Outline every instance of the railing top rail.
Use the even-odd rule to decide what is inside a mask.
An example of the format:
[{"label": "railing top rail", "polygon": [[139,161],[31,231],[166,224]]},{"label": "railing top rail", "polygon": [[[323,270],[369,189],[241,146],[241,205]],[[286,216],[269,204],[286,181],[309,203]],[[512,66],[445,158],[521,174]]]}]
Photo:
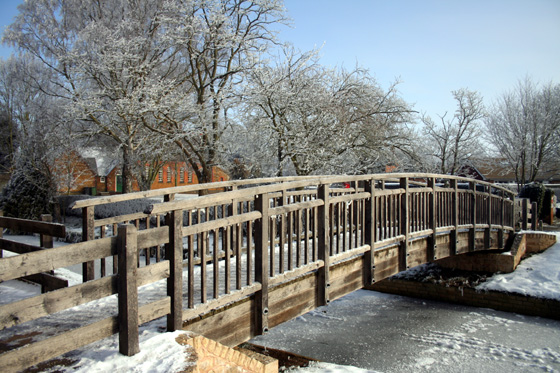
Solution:
[{"label": "railing top rail", "polygon": [[[456,180],[459,182],[474,183],[480,185],[489,186],[495,189],[503,191],[509,195],[514,196],[515,193],[503,187],[483,181],[457,176],[426,173],[391,173],[389,174],[347,175],[320,175],[249,179],[210,183],[166,188],[154,190],[102,197],[81,200],[74,202],[71,206],[72,209],[94,206],[137,199],[159,197],[170,194],[193,193],[205,190],[246,187],[248,189],[247,193],[241,193],[246,196],[252,193],[259,192],[259,188],[267,186],[264,190],[268,192],[279,191],[301,187],[306,187],[321,184],[331,184],[345,182],[356,182],[368,180],[385,181],[397,181],[402,178],[417,179]],[[222,197],[216,199],[218,200],[231,198],[223,194],[228,192],[219,193]],[[241,198],[238,195],[234,198]],[[251,187],[256,185],[261,187]]]}]

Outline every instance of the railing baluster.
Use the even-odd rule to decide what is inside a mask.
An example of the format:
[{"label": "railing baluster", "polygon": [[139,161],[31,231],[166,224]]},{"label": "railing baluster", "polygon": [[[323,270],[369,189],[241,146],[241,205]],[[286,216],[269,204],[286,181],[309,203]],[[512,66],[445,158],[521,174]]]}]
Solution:
[{"label": "railing baluster", "polygon": [[268,331],[268,285],[269,274],[268,269],[269,264],[268,251],[269,246],[274,246],[273,242],[269,244],[268,238],[269,236],[269,197],[267,193],[257,195],[255,201],[255,209],[261,212],[262,217],[255,222],[255,280],[261,284],[261,289],[255,294],[256,310],[256,330],[258,334],[266,334]]},{"label": "railing baluster", "polygon": [[400,233],[404,236],[404,240],[400,243],[399,248],[398,263],[399,272],[408,269],[407,259],[408,253],[408,247],[409,243],[408,241],[410,228],[409,217],[409,189],[408,178],[400,178],[400,188],[405,190],[401,196],[401,206],[399,219],[400,223]]}]

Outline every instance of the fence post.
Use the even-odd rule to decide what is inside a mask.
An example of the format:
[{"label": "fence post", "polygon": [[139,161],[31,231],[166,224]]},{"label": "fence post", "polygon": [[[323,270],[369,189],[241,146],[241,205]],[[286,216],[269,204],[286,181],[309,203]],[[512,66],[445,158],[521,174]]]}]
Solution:
[{"label": "fence post", "polygon": [[327,305],[330,301],[328,288],[330,285],[329,280],[330,254],[329,215],[330,206],[329,195],[329,184],[321,184],[318,188],[317,198],[323,200],[324,204],[318,207],[318,260],[323,261],[324,265],[318,269],[317,287],[318,295],[318,306]]},{"label": "fence post", "polygon": [[[3,229],[4,228],[0,227],[0,238],[3,238]],[[3,251],[4,250],[0,249],[0,258],[3,258]],[[3,211],[0,210],[0,217],[4,216],[3,215]]]},{"label": "fence post", "polygon": [[522,198],[522,225],[521,229],[524,230],[528,230],[528,199],[524,198],[523,200]]},{"label": "fence post", "polygon": [[374,272],[375,268],[374,247],[376,239],[376,235],[375,194],[375,179],[365,180],[364,191],[370,193],[370,199],[365,201],[365,210],[364,233],[365,245],[369,245],[370,249],[364,253],[364,286],[373,284],[375,280]]},{"label": "fence post", "polygon": [[400,188],[405,190],[401,197],[401,207],[399,217],[399,230],[401,235],[404,235],[404,241],[401,242],[399,246],[398,262],[399,272],[404,271],[408,268],[408,259],[407,261],[408,252],[407,254],[408,249],[409,241],[408,243],[410,229],[409,222],[409,188],[408,177],[400,178]]},{"label": "fence post", "polygon": [[469,233],[469,251],[475,251],[476,225],[476,217],[477,213],[476,202],[476,182],[470,182],[471,196],[471,209],[470,224],[472,224],[472,228],[470,228]]},{"label": "fence post", "polygon": [[255,210],[261,212],[261,219],[255,220],[255,281],[261,283],[261,289],[255,294],[256,306],[256,334],[266,334],[268,331],[268,277],[269,279],[268,264],[269,258],[268,251],[269,241],[268,243],[269,231],[269,197],[268,193],[256,195],[255,202]]},{"label": "fence post", "polygon": [[536,231],[537,229],[537,224],[539,219],[538,215],[537,204],[538,203],[534,202],[531,205],[531,230]]},{"label": "fence post", "polygon": [[487,228],[485,228],[484,235],[484,246],[485,250],[490,248],[492,239],[491,240],[492,218],[493,213],[492,208],[492,190],[491,186],[487,186],[485,187],[487,194],[486,199],[487,197],[486,208],[487,212],[486,217],[488,219],[487,224]]},{"label": "fence post", "polygon": [[450,239],[452,240],[450,248],[451,248],[451,255],[456,255],[458,247],[458,184],[457,179],[451,179],[451,187],[453,188],[452,203],[452,223],[455,229],[452,231]]},{"label": "fence post", "polygon": [[130,224],[118,226],[118,247],[119,265],[117,278],[118,284],[118,300],[119,350],[122,355],[132,356],[139,352],[138,309],[137,265],[137,257],[138,257],[136,228]]},{"label": "fence post", "polygon": [[180,330],[182,327],[182,278],[183,242],[182,238],[183,215],[182,210],[175,210],[168,213],[167,217],[168,221],[166,222],[169,227],[169,242],[166,247],[165,255],[170,264],[170,275],[167,281],[167,294],[171,299],[170,312],[167,316],[167,330],[170,331]]},{"label": "fence post", "polygon": [[436,178],[430,177],[427,181],[428,187],[432,189],[429,196],[428,205],[428,211],[429,227],[432,231],[431,235],[428,237],[427,246],[427,257],[428,261],[432,261],[437,259],[436,254],[436,245],[437,227],[436,204]]},{"label": "fence post", "polygon": [[[53,248],[53,237],[48,235],[40,234],[40,246],[48,249]],[[48,214],[45,214],[41,215],[41,221],[44,222],[52,223],[53,219],[52,215]]]},{"label": "fence post", "polygon": [[[87,206],[82,208],[82,241],[87,241],[94,240],[94,232],[94,206]],[[83,283],[94,279],[94,261],[89,261],[82,264],[83,278]]]},{"label": "fence post", "polygon": [[505,213],[505,201],[506,195],[504,190],[501,190],[500,193],[500,228],[498,231],[498,246],[500,249],[504,247],[504,235]]}]

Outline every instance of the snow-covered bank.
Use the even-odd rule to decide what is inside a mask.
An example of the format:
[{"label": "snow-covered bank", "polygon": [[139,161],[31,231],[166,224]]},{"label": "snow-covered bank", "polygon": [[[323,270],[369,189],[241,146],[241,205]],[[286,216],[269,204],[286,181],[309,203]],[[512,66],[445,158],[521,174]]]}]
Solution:
[{"label": "snow-covered bank", "polygon": [[558,242],[540,254],[534,255],[529,258],[522,260],[515,271],[507,274],[496,274],[483,283],[478,286],[477,289],[484,290],[490,290],[521,294],[533,297],[560,300],[560,233],[555,233]]}]

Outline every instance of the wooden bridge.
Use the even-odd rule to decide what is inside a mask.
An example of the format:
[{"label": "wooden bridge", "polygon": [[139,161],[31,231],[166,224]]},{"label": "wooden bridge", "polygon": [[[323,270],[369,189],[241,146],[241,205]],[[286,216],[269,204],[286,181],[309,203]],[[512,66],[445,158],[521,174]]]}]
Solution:
[{"label": "wooden bridge", "polygon": [[[83,283],[0,306],[0,366],[7,371],[20,370],[119,332],[119,347],[122,354],[132,355],[139,351],[138,325],[166,316],[168,330],[190,330],[230,346],[237,345],[282,323],[351,292],[412,267],[438,259],[479,250],[502,250],[514,235],[514,193],[501,187],[472,179],[432,174],[382,174],[358,176],[303,177],[245,180],[174,188],[76,201],[73,208],[82,209],[84,242],[45,250],[33,251],[28,248],[22,254],[0,259],[0,282],[83,263]],[[108,310],[105,316],[86,325],[59,326],[53,335],[36,335],[18,328],[49,315],[110,296],[118,293],[118,304]],[[105,204],[147,198],[159,198],[143,212],[96,220],[95,209]],[[139,288],[152,283],[160,290],[145,297]],[[196,193],[211,187],[215,193],[187,198],[185,193]],[[68,312],[86,313],[88,308],[78,307]]]}]

